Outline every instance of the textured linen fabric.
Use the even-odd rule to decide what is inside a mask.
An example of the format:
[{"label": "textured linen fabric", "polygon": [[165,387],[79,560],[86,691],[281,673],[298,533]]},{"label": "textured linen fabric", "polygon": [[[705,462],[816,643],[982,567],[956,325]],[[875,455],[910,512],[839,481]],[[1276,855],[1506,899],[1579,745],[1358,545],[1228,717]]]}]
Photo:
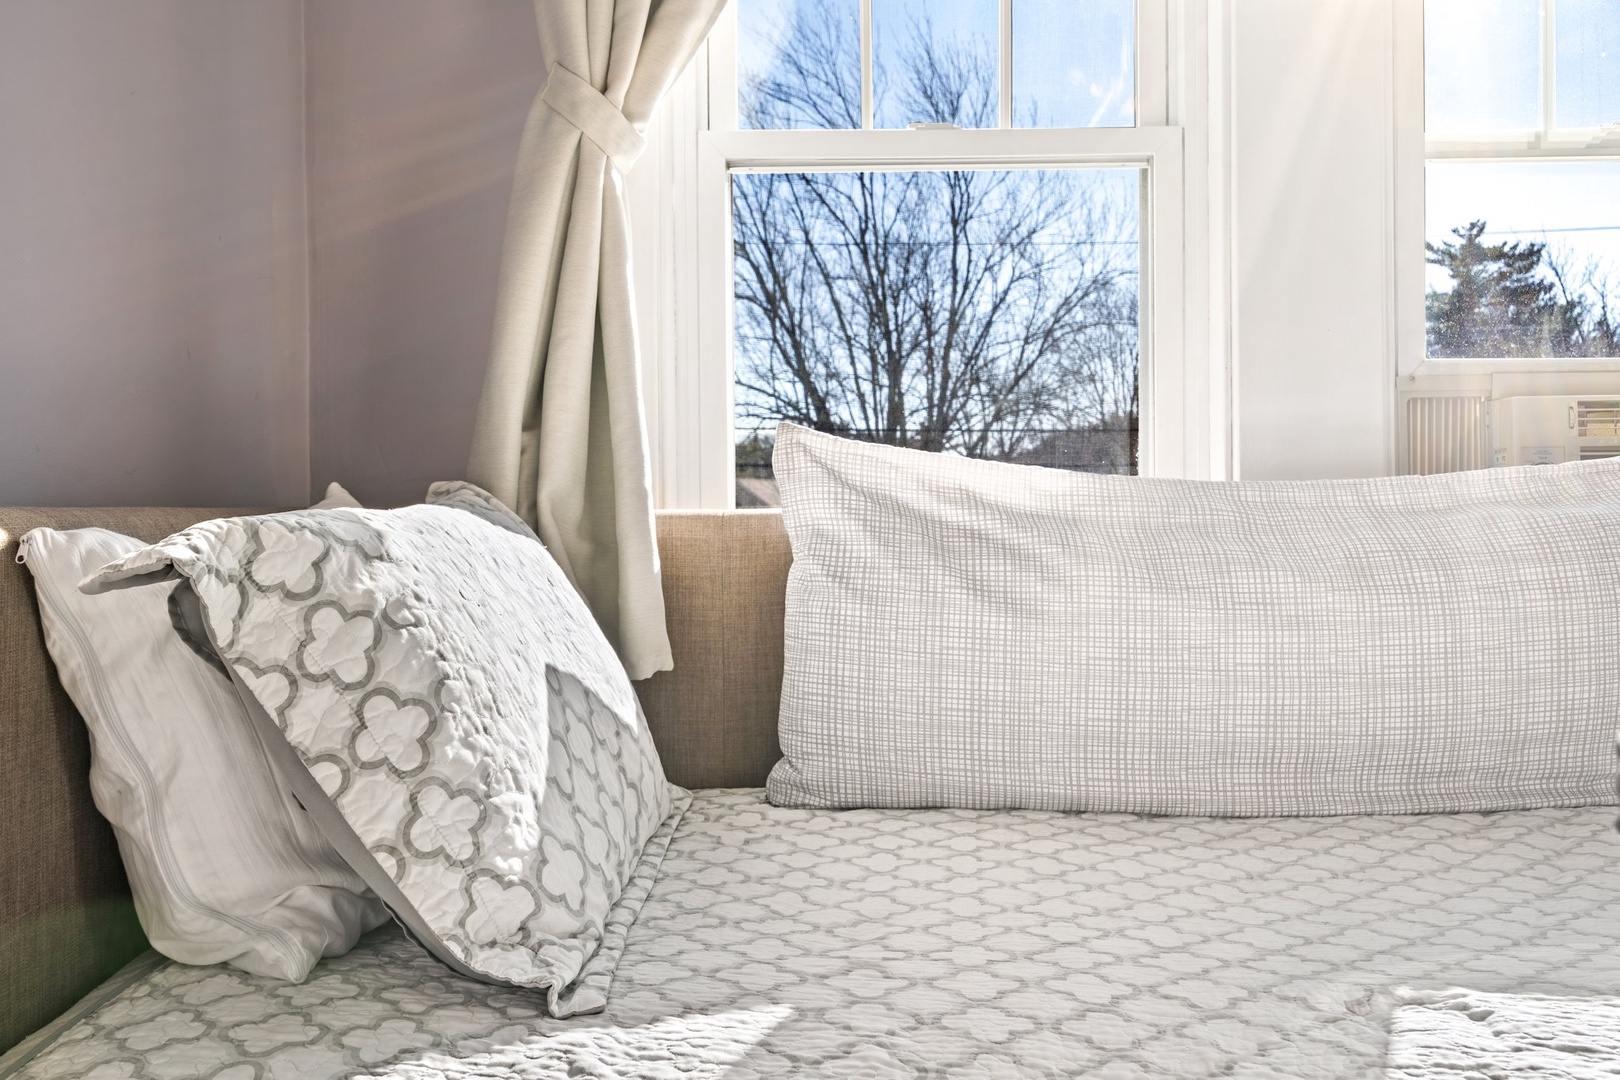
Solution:
[{"label": "textured linen fabric", "polygon": [[498,288],[490,355],[470,449],[468,476],[530,522],[586,600],[634,679],[671,667],[658,563],[632,282],[630,227],[624,177],[645,146],[644,132],[660,99],[696,52],[724,6],[723,0],[535,0],[541,59],[549,74],[527,118],[518,151]]},{"label": "textured linen fabric", "polygon": [[788,586],[780,761],[768,782],[772,800],[788,805],[1013,807],[1227,815],[1419,813],[1613,803],[1620,687],[1620,460],[1419,477],[1304,482],[1228,483],[1093,476],[862,444],[783,425],[774,459],[794,558]]},{"label": "textured linen fabric", "polygon": [[467,974],[538,989],[555,1016],[601,1008],[613,955],[600,952],[606,923],[655,830],[671,815],[677,790],[668,785],[624,670],[576,593],[541,545],[458,508],[422,505],[391,511],[333,510],[207,522],[110,564],[85,583],[91,590],[170,570],[194,588],[212,645],[284,740],[339,816],[310,812],[350,862],[434,954]]},{"label": "textured linen fabric", "polygon": [[783,671],[783,606],[791,555],[780,512],[772,510],[719,511],[663,511],[657,521],[674,668],[638,684],[638,692],[667,771],[685,787],[761,787],[781,754],[777,738],[777,715]]},{"label": "textured linen fabric", "polygon": [[178,634],[171,608],[175,584],[86,596],[76,586],[88,574],[147,545],[136,539],[96,528],[61,531],[42,527],[24,535],[23,555],[35,581],[43,630],[58,676],[84,717],[91,739],[90,785],[97,807],[114,828],[144,932],[155,949],[179,961],[195,964],[229,963],[254,973],[301,982],[319,958],[348,950],[363,932],[385,922],[388,913],[278,783],[229,677],[212,658]]},{"label": "textured linen fabric", "polygon": [[1613,997],[1620,988],[1620,870],[1608,810],[1579,807],[1471,815],[1252,820],[953,810],[812,810],[771,807],[757,791],[697,792],[633,926],[605,1013],[561,1022],[545,1018],[538,995],[457,979],[391,930],[379,931],[296,987],[228,971],[169,967],[124,993],[38,1055],[20,1074],[30,1080],[283,1077],[496,1078],[909,1078],[913,1077],[1372,1080],[1383,1075],[1389,1006],[1399,986],[1477,986],[1481,992]]}]

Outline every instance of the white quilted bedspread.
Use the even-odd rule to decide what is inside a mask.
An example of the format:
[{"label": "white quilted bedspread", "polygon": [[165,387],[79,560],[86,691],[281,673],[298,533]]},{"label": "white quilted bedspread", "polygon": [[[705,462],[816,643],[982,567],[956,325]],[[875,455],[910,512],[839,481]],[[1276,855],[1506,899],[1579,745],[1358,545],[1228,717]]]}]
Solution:
[{"label": "white quilted bedspread", "polygon": [[392,929],[374,933],[349,955],[322,963],[305,985],[288,985],[227,969],[167,965],[131,986],[34,1057],[21,1076],[238,1080],[351,1077],[991,1077],[1344,1078],[1382,1075],[1387,1013],[1397,986],[1580,996],[1620,994],[1620,846],[1609,807],[1448,816],[1242,820],[966,811],[819,811],[770,808],[756,791],[698,793],[628,941],[605,1013],[562,1021],[546,1019],[534,994],[459,980]]}]

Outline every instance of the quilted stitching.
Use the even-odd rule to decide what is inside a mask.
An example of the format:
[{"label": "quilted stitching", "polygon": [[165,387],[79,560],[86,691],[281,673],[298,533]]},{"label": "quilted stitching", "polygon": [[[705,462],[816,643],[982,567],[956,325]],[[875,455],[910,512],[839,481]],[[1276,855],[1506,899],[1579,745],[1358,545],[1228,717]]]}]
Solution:
[{"label": "quilted stitching", "polygon": [[[367,848],[455,959],[494,979],[547,989],[554,1012],[601,1007],[600,990],[572,987],[603,941],[604,925],[651,834],[672,811],[672,793],[622,667],[579,598],[540,544],[489,521],[487,505],[477,515],[453,507],[419,506],[389,512],[337,511],[206,522],[157,546],[193,582],[220,654],[239,674]],[[151,560],[138,552],[103,571],[108,578]]]},{"label": "quilted stitching", "polygon": [[[696,795],[639,917],[621,915],[609,931],[630,930],[606,1012],[563,1022],[546,1018],[537,994],[454,979],[394,932],[379,932],[296,987],[218,969],[167,967],[87,1020],[28,1066],[26,1080],[88,1076],[168,1080],[252,1067],[267,1077],[623,1077],[1046,1077],[1286,1080],[1371,1080],[1382,1075],[1386,1008],[1395,987],[1470,985],[1485,991],[1586,995],[1620,993],[1620,868],[1609,810],[1588,808],[1437,816],[1250,820],[950,810],[837,812],[769,807],[757,791],[707,791]],[[255,1037],[288,1039],[249,1064],[236,1041],[284,1013],[293,1018]],[[129,1038],[162,1044],[142,1057],[124,1050]]]}]

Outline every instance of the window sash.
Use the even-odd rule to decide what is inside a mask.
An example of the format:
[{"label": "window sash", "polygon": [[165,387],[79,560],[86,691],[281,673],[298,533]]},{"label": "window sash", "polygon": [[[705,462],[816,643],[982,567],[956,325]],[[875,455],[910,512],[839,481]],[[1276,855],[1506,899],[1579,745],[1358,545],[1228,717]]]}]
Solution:
[{"label": "window sash", "polygon": [[1180,128],[1150,128],[1045,129],[871,130],[710,131],[699,138],[723,157],[731,168],[795,169],[860,171],[876,168],[1004,168],[1088,165],[1145,166],[1171,142],[1179,142]]},{"label": "window sash", "polygon": [[[1476,135],[1425,135],[1425,152],[1427,160],[1462,160],[1507,161],[1530,159],[1551,160],[1577,160],[1594,157],[1602,158],[1620,155],[1620,134],[1600,128],[1560,128],[1557,123],[1557,0],[1542,0],[1540,7],[1541,55],[1541,123],[1537,129],[1489,132]],[[1418,0],[1416,34],[1422,36],[1422,0]],[[1418,62],[1421,68],[1424,54],[1419,49]]]},{"label": "window sash", "polygon": [[1146,476],[1211,476],[1208,432],[1199,415],[1188,416],[1187,400],[1207,401],[1207,374],[1186,363],[1184,312],[1182,132],[1178,127],[1153,129],[917,131],[713,131],[699,138],[699,243],[696,369],[688,373],[697,383],[697,398],[706,403],[724,402],[723,423],[706,422],[696,436],[693,484],[684,501],[719,509],[733,505],[735,468],[733,279],[730,180],[731,171],[860,171],[884,169],[1123,167],[1141,170],[1140,402],[1139,472]]},{"label": "window sash", "polygon": [[[1170,93],[1169,34],[1168,0],[1136,0],[1136,127],[1167,125]],[[737,4],[731,3],[722,14],[708,40],[709,129],[714,132],[738,131]],[[979,130],[1027,130],[1014,128],[1012,106],[1012,36],[1014,0],[999,0],[998,40],[1000,100],[999,128]],[[872,42],[872,0],[859,0],[862,131],[874,130],[874,80]],[[794,129],[792,135],[803,135],[814,129]],[[1130,129],[1081,129],[1086,130],[1126,130]]]},{"label": "window sash", "polygon": [[[1620,157],[1620,134],[1603,128],[1560,128],[1557,124],[1557,0],[1540,0],[1541,60],[1541,123],[1537,129],[1489,132],[1476,135],[1425,135],[1425,153],[1428,160],[1461,160],[1506,161],[1531,159],[1556,160]],[[1397,12],[1397,39],[1417,40],[1418,94],[1423,94],[1423,0],[1416,0]],[[1419,126],[1426,124],[1419,96]]]},{"label": "window sash", "polygon": [[1580,135],[1525,133],[1517,135],[1484,139],[1430,139],[1426,141],[1425,159],[1431,161],[1575,161],[1620,159],[1620,135]]},{"label": "window sash", "polygon": [[[1189,353],[1186,305],[1188,278],[1206,269],[1188,246],[1188,188],[1183,166],[1185,130],[1168,124],[1173,93],[1181,110],[1202,108],[1201,89],[1178,86],[1171,77],[1171,48],[1203,47],[1200,27],[1171,26],[1165,0],[1137,0],[1137,127],[1125,128],[1001,128],[964,130],[737,130],[735,6],[728,7],[671,103],[684,117],[654,131],[653,158],[630,175],[631,197],[641,221],[657,216],[658,228],[635,235],[639,310],[654,359],[644,372],[656,502],[665,508],[724,509],[734,506],[735,478],[731,214],[731,171],[858,171],[872,169],[1127,167],[1141,170],[1140,403],[1139,471],[1146,475],[1219,478],[1229,473],[1228,371],[1214,372],[1200,340]],[[1011,0],[1002,0],[1003,103],[1011,102],[1007,89]],[[863,0],[863,19],[869,19],[870,0]]]}]

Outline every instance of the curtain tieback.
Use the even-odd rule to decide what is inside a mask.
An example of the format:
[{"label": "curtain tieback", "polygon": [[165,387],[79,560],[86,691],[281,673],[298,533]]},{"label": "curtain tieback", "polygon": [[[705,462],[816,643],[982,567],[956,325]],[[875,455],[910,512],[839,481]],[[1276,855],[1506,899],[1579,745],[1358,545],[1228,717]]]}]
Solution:
[{"label": "curtain tieback", "polygon": [[559,63],[553,63],[541,97],[549,106],[607,154],[621,174],[627,173],[646,147],[646,139],[606,97],[589,83]]}]

